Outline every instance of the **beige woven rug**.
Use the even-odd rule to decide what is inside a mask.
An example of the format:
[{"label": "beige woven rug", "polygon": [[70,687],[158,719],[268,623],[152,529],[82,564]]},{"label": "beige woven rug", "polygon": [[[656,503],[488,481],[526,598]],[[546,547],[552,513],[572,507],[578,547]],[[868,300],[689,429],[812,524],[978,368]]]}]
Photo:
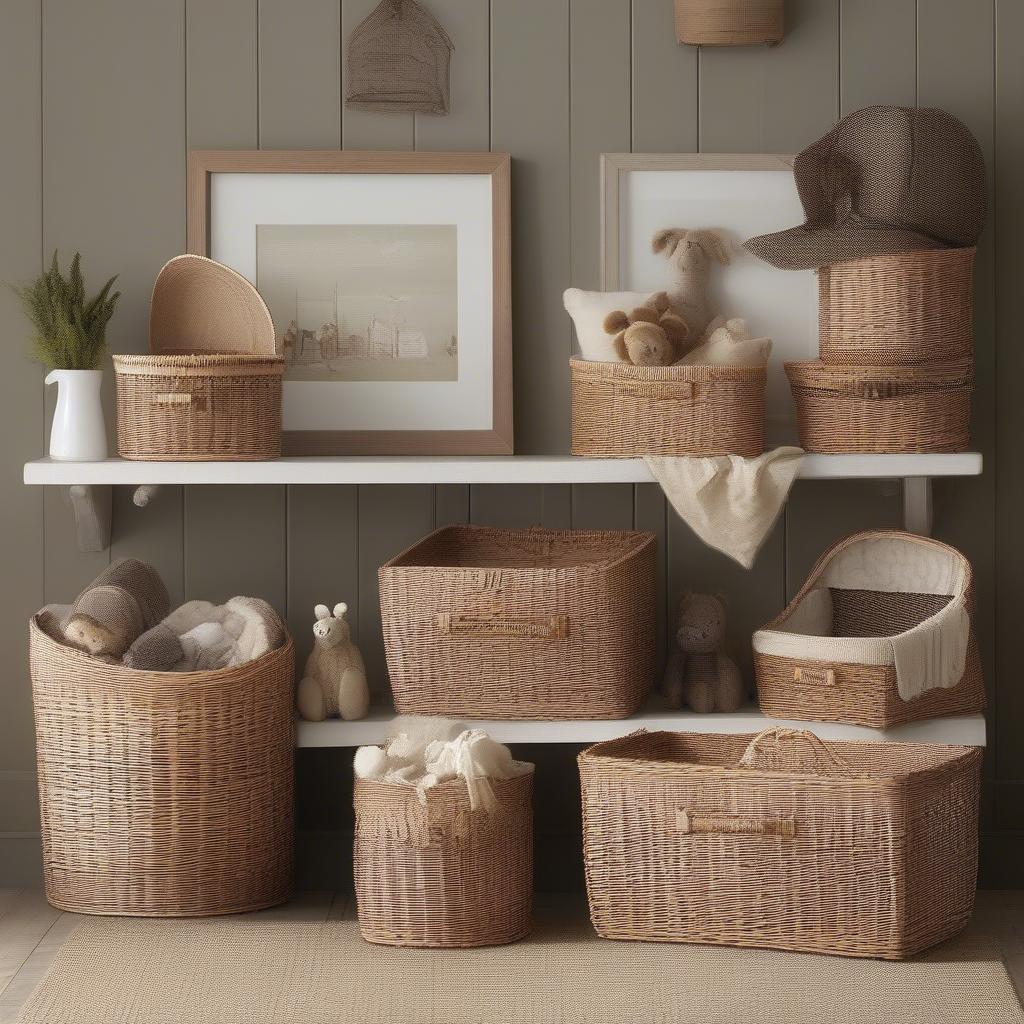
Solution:
[{"label": "beige woven rug", "polygon": [[73,934],[20,1018],[23,1024],[256,1024],[350,1022],[373,1024],[707,1024],[948,1024],[1021,1024],[1024,1019],[1006,971],[994,950],[968,939],[952,940],[922,960],[904,964],[723,948],[609,942],[596,939],[585,922],[539,922],[532,939],[514,946],[475,951],[418,951],[371,947],[361,942],[355,922],[302,923],[227,919],[185,922],[101,919],[85,923]]}]

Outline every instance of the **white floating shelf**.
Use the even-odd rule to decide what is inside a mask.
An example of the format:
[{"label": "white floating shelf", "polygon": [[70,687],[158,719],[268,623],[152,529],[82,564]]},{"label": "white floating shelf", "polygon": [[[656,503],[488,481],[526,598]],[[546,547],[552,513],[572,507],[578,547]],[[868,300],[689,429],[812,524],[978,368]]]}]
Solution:
[{"label": "white floating shelf", "polygon": [[[55,462],[45,458],[24,464],[24,483],[32,485],[119,485],[288,484],[485,484],[650,483],[654,479],[642,459],[592,459],[568,456],[509,456],[503,457],[300,457],[260,462],[136,462],[113,458],[98,462]],[[972,452],[952,454],[884,454],[807,455],[799,472],[802,479],[862,479],[923,478],[979,475],[982,470],[982,454]]]},{"label": "white floating shelf", "polygon": [[[483,729],[502,743],[547,743],[586,744],[619,737],[638,729],[722,733],[755,733],[772,726],[806,729],[827,740],[874,740],[908,742],[930,742],[978,746],[986,745],[986,728],[984,716],[979,714],[925,720],[905,724],[886,731],[844,724],[799,722],[767,718],[753,706],[731,714],[697,714],[692,712],[656,710],[646,711],[624,720],[517,721],[485,720],[466,722],[469,726]],[[297,742],[298,747],[352,747],[368,744],[380,744],[392,733],[393,711],[374,709],[366,719],[352,722],[333,720],[317,723],[299,722]]]}]

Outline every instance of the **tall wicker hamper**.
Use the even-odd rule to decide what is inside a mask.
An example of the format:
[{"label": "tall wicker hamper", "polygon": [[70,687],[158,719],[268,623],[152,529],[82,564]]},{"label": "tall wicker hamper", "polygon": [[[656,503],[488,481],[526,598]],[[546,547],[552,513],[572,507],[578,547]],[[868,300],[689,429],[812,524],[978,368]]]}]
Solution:
[{"label": "tall wicker hamper", "polygon": [[132,460],[157,461],[265,460],[281,456],[283,358],[278,354],[276,332],[268,309],[252,284],[230,269],[201,256],[183,255],[170,260],[159,273],[151,300],[150,355],[113,355],[117,391],[119,456]]},{"label": "tall wicker hamper", "polygon": [[875,256],[824,267],[819,271],[819,356],[824,363],[863,366],[902,365],[949,362],[973,357],[973,282],[974,248],[930,250]]},{"label": "tall wicker hamper", "polygon": [[293,863],[294,654],[291,642],[257,660],[232,668],[196,673],[149,673],[103,663],[55,642],[32,620],[30,627],[31,667],[35,715],[45,891],[52,906],[79,913],[161,917],[213,915],[253,910],[281,903],[291,895]]},{"label": "tall wicker hamper", "polygon": [[764,450],[766,372],[763,367],[680,366],[646,367],[571,358],[571,454],[590,457],[691,456],[737,455],[756,458]]},{"label": "tall wicker hamper", "polygon": [[498,805],[494,812],[471,808],[465,782],[457,777],[426,791],[422,804],[414,788],[397,784],[356,779],[354,797],[356,816],[354,868],[360,930],[366,941],[401,946],[466,948],[511,943],[527,935],[531,927],[533,830],[532,826],[532,774],[491,782]]},{"label": "tall wicker hamper", "polygon": [[382,623],[394,702],[398,712],[503,719],[622,719],[636,711],[651,689],[654,671],[655,535],[624,531],[509,530],[470,526],[452,526],[439,529],[379,568],[379,583]]},{"label": "tall wicker hamper", "polygon": [[[963,674],[953,686],[929,688],[911,699],[901,697],[893,639],[914,629],[922,638],[927,630],[937,639],[941,630],[957,625],[949,617],[963,609],[969,620],[973,615],[972,567],[958,550],[932,539],[896,530],[876,530],[857,533],[834,544],[817,561],[800,591],[782,613],[752,636],[759,703],[766,715],[783,719],[842,722],[884,729],[912,720],[978,712],[986,705],[980,658],[973,626],[969,626]],[[914,564],[919,582],[910,583],[907,566]]]},{"label": "tall wicker hamper", "polygon": [[971,916],[975,890],[981,749],[938,745],[821,741],[809,733],[771,729],[756,736],[642,732],[592,746],[579,755],[583,797],[585,862],[591,917],[599,936],[614,939],[708,943],[892,959],[904,959],[959,932]]}]

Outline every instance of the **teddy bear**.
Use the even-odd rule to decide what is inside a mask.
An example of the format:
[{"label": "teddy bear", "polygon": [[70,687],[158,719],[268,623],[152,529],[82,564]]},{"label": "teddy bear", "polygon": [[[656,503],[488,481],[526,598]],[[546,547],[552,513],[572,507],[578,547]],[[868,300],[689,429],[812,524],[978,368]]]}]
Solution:
[{"label": "teddy bear", "polygon": [[684,593],[680,601],[675,639],[665,672],[662,689],[670,708],[680,708],[684,703],[697,713],[737,711],[744,703],[747,695],[741,674],[735,662],[720,650],[725,633],[726,611],[723,601],[715,595],[699,593]]},{"label": "teddy bear", "polygon": [[314,647],[307,660],[304,672],[297,689],[297,709],[302,718],[309,721],[323,721],[326,717],[336,715],[345,720],[355,720],[365,717],[369,708],[369,693],[364,664],[360,651],[351,638],[349,626],[344,616],[347,611],[347,603],[341,602],[334,606],[333,613],[326,605],[318,604],[314,610],[316,620],[313,627]]},{"label": "teddy bear", "polygon": [[688,351],[689,327],[685,320],[672,311],[667,294],[660,291],[649,298],[646,305],[635,308],[630,312],[615,309],[605,316],[603,326],[606,333],[613,336],[613,348],[620,360],[640,366],[666,366],[676,362]]},{"label": "teddy bear", "polygon": [[731,262],[725,237],[721,232],[709,229],[668,228],[656,232],[652,239],[652,250],[654,254],[662,253],[668,263],[669,286],[667,290],[667,297],[672,309],[687,321],[694,343],[705,336],[707,326],[714,316],[709,288],[712,260],[724,266]]}]

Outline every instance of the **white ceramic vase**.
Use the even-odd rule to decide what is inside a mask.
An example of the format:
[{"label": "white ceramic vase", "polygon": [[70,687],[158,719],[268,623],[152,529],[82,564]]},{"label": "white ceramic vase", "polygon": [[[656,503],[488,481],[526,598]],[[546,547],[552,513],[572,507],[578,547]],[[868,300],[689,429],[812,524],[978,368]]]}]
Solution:
[{"label": "white ceramic vase", "polygon": [[49,448],[50,459],[60,461],[98,461],[107,458],[108,453],[106,428],[101,398],[103,370],[77,370],[57,369],[50,372],[45,379],[46,386],[56,382],[58,386],[58,397],[52,425]]}]

